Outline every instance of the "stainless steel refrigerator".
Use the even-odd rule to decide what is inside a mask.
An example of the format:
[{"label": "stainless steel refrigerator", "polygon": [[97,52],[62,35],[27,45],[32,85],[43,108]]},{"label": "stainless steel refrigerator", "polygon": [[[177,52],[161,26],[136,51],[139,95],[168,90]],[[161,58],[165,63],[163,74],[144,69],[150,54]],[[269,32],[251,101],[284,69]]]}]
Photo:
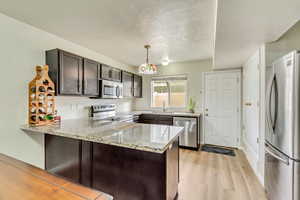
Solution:
[{"label": "stainless steel refrigerator", "polygon": [[268,198],[271,200],[300,200],[300,132],[299,128],[300,122],[300,79],[300,66],[299,61],[300,55],[298,51],[294,51],[274,62],[271,68],[267,72],[268,79],[266,98],[266,114],[267,128],[265,140],[265,186]]}]

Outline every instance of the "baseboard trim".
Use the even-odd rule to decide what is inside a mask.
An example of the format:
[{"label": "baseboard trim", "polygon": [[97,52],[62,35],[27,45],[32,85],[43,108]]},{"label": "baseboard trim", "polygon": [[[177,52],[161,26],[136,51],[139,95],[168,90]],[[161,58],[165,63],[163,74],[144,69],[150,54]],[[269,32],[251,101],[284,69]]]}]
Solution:
[{"label": "baseboard trim", "polygon": [[241,147],[241,149],[245,154],[248,161],[250,165],[258,179],[261,184],[264,185],[264,177],[259,173],[258,168],[259,159],[258,158],[258,154],[255,153],[245,139],[243,139]]}]

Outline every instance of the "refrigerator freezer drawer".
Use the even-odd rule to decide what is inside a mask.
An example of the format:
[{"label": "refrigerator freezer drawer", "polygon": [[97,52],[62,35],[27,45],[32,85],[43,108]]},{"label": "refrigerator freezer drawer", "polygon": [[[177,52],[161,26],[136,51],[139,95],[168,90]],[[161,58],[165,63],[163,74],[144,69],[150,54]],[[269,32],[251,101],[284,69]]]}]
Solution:
[{"label": "refrigerator freezer drawer", "polygon": [[293,164],[294,170],[294,175],[293,179],[294,181],[293,190],[294,200],[296,200],[300,199],[300,162],[295,162],[295,161],[293,162],[294,166]]},{"label": "refrigerator freezer drawer", "polygon": [[294,161],[290,159],[286,156],[282,154],[270,146],[266,144],[265,157],[265,186],[268,198],[268,199],[273,200],[297,200],[293,198],[294,168]]}]

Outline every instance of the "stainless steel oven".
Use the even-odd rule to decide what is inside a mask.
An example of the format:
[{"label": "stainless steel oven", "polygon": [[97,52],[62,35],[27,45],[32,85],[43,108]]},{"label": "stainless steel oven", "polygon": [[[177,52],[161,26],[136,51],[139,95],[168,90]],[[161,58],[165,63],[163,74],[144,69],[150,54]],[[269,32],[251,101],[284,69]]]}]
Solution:
[{"label": "stainless steel oven", "polygon": [[123,96],[123,84],[118,82],[109,81],[105,80],[100,80],[101,91],[100,96],[101,94],[101,98],[122,98]]}]

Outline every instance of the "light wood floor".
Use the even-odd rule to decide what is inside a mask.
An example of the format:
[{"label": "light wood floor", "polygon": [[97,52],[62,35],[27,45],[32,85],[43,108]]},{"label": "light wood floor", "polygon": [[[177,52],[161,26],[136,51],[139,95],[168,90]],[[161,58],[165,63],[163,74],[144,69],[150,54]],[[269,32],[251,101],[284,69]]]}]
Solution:
[{"label": "light wood floor", "polygon": [[209,153],[201,151],[180,150],[180,173],[179,196],[178,200],[266,200],[264,190],[251,168],[243,152],[237,149],[235,157],[212,153]]}]

